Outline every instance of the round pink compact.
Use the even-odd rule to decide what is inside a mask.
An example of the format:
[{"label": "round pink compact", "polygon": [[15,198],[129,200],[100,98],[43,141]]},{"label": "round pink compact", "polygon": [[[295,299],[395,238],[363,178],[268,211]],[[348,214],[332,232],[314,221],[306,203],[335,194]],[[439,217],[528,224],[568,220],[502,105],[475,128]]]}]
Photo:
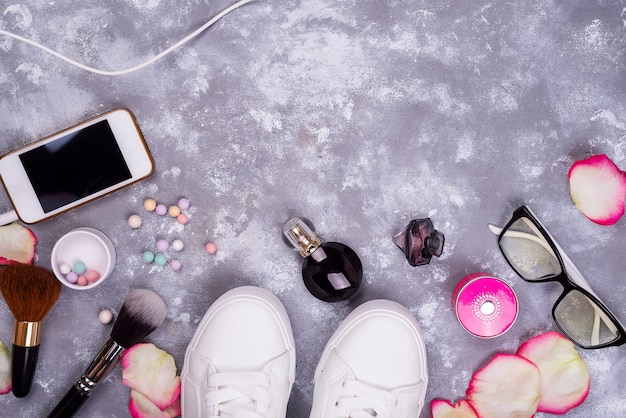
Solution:
[{"label": "round pink compact", "polygon": [[499,279],[484,273],[474,273],[463,278],[454,289],[452,297],[452,307],[459,322],[468,333],[483,338],[492,338],[503,334],[511,327],[517,318],[518,310],[518,303],[516,295],[509,285]]}]

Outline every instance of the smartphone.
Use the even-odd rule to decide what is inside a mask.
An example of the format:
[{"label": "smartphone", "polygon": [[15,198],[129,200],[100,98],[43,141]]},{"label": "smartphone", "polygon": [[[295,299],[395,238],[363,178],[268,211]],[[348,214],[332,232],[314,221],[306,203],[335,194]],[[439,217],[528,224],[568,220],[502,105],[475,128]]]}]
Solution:
[{"label": "smartphone", "polygon": [[38,222],[88,202],[145,178],[154,172],[154,162],[134,117],[128,109],[116,109],[81,123],[0,157],[0,177],[17,215],[22,222],[29,224]]}]

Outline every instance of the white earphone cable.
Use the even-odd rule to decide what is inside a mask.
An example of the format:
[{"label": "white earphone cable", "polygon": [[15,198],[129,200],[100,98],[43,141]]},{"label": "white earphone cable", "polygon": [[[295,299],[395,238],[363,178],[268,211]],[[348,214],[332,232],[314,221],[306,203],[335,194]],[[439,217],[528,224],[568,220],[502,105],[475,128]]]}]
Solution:
[{"label": "white earphone cable", "polygon": [[254,0],[240,0],[223,10],[192,33],[150,59],[138,65],[128,68],[120,70],[102,70],[83,64],[65,56],[41,44],[13,33],[0,29],[0,35],[4,35],[25,43],[40,49],[68,63],[86,71],[97,74],[107,76],[117,76],[131,73],[139,70],[149,65],[162,58],[199,35],[223,17],[232,11]]}]

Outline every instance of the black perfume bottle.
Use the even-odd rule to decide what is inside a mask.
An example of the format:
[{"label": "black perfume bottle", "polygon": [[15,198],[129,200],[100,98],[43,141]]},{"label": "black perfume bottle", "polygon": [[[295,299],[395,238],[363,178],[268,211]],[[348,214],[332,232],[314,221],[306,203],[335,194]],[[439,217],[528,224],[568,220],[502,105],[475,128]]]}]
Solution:
[{"label": "black perfume bottle", "polygon": [[362,283],[362,265],[358,256],[349,246],[336,242],[328,242],[322,243],[316,235],[313,225],[304,218],[295,217],[288,220],[283,227],[283,237],[287,244],[299,252],[304,258],[302,269],[302,274],[305,285],[311,294],[320,300],[331,302],[346,300],[356,293]]}]

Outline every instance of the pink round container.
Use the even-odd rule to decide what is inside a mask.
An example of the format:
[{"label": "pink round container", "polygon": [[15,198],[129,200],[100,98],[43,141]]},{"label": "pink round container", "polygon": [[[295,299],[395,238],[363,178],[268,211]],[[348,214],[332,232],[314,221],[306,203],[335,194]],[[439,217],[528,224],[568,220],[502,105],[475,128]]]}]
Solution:
[{"label": "pink round container", "polygon": [[517,318],[518,310],[518,302],[514,291],[504,281],[484,273],[480,272],[466,276],[458,283],[453,292],[452,299],[452,308],[456,315],[459,322],[468,333],[482,338],[492,338],[503,334],[511,327]]}]

